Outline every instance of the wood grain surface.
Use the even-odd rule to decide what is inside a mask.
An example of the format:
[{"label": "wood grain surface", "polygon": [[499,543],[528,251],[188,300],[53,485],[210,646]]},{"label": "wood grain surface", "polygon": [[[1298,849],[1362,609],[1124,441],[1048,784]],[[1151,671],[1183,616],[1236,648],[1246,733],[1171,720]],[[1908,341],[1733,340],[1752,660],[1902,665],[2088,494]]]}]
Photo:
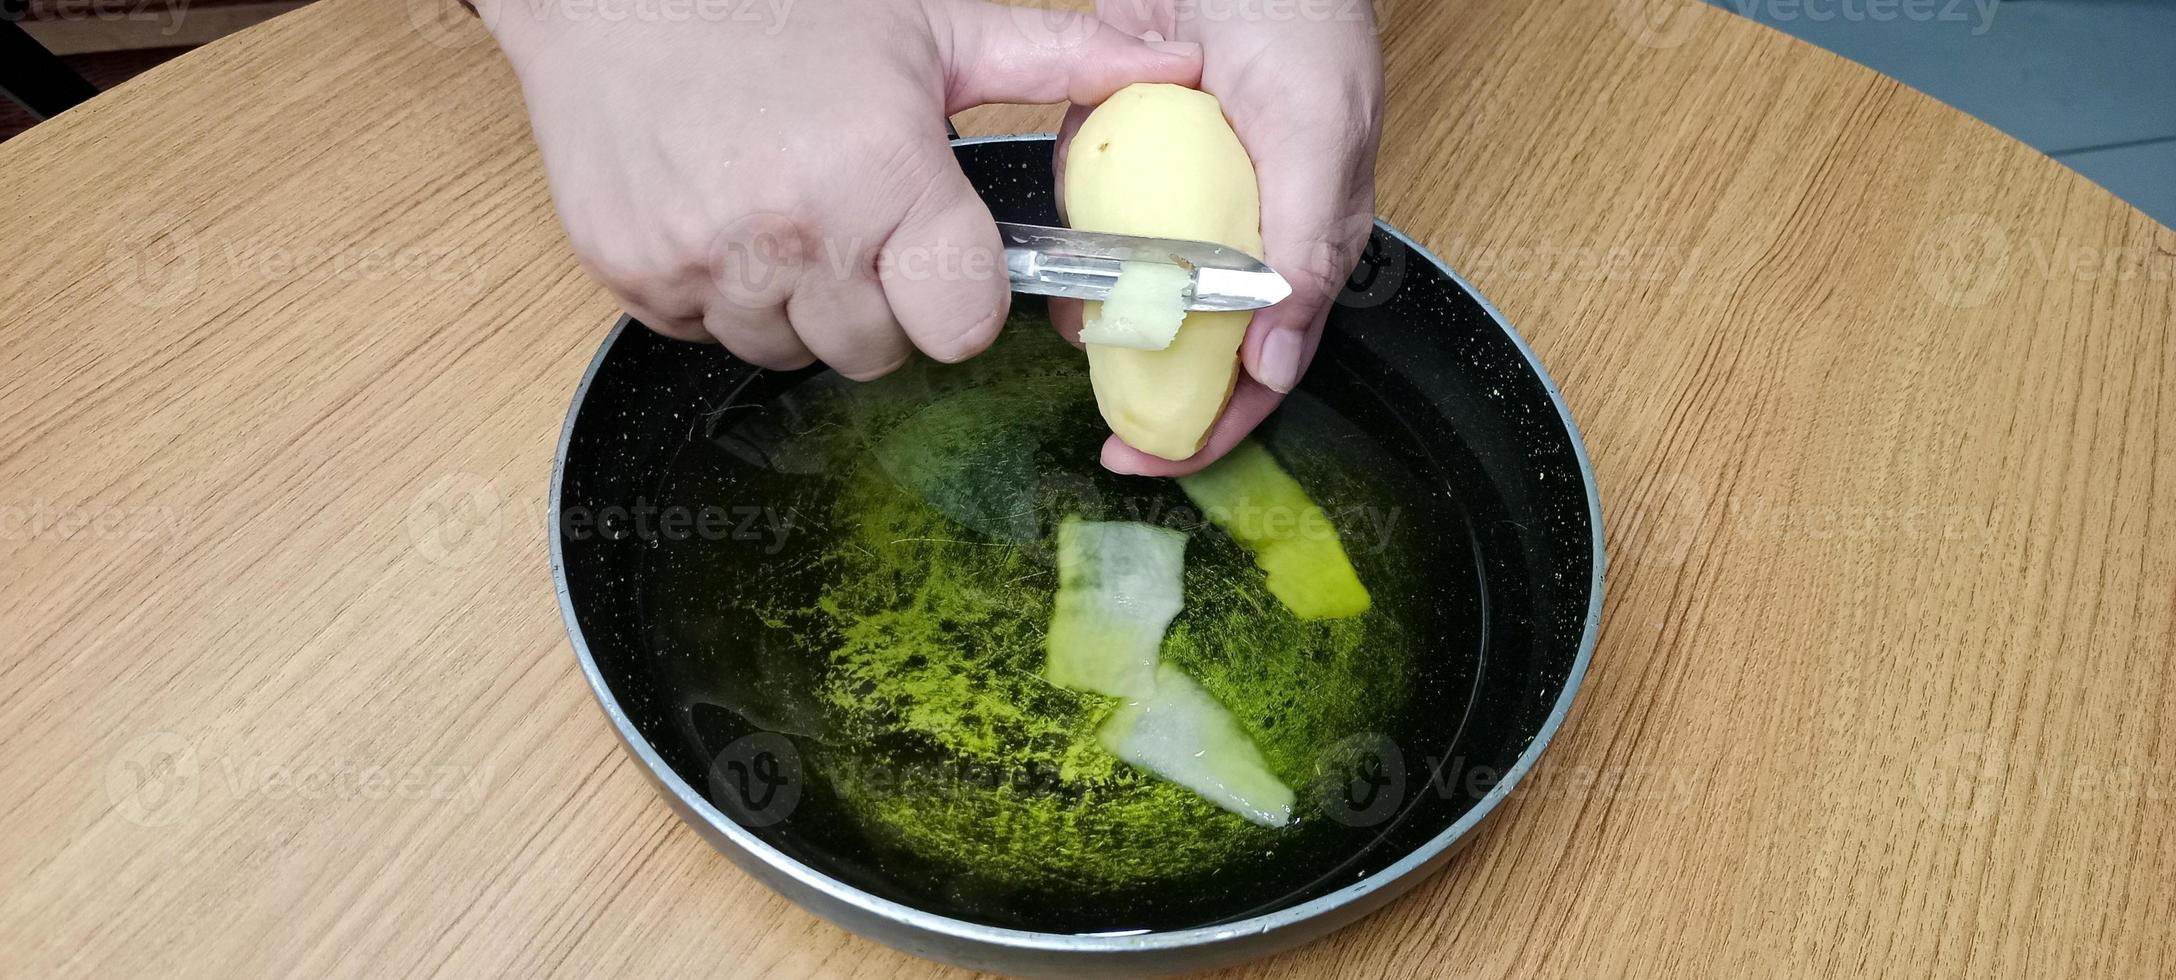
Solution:
[{"label": "wood grain surface", "polygon": [[[1604,497],[1611,561],[1606,620],[1585,691],[1541,770],[1446,872],[1359,927],[1242,971],[1257,976],[2161,976],[2176,965],[2176,236],[2043,156],[1892,81],[1693,0],[1395,0],[1381,210],[1472,280],[1531,339],[1585,430]],[[835,929],[770,895],[678,823],[622,754],[575,669],[547,570],[546,481],[564,406],[616,308],[576,267],[552,214],[511,74],[477,26],[434,1],[330,0],[213,44],[0,147],[0,645],[0,971],[22,975],[670,974],[904,976],[945,972]],[[1052,109],[971,112],[968,132],[1050,128]]]}]

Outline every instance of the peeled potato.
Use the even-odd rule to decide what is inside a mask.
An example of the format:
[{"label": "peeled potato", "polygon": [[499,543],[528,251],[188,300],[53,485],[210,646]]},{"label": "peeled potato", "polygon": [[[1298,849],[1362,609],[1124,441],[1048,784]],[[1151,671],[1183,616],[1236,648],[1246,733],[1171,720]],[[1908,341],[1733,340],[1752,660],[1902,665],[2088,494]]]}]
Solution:
[{"label": "peeled potato", "polygon": [[[1134,84],[1121,90],[1088,115],[1069,146],[1063,192],[1072,228],[1092,231],[1212,241],[1261,256],[1259,192],[1253,165],[1213,95],[1171,84]],[[1181,460],[1199,452],[1237,382],[1239,347],[1252,316],[1251,312],[1191,312],[1169,346],[1159,351],[1088,345],[1091,378],[1102,415],[1117,435],[1138,449],[1166,459]],[[1100,319],[1100,304],[1087,303],[1083,320]]]}]

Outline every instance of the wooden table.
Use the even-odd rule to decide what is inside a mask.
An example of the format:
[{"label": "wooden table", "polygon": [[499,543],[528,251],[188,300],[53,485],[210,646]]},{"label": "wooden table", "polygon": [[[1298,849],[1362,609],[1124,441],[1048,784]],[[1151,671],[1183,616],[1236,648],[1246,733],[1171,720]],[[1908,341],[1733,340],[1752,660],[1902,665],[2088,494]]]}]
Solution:
[{"label": "wooden table", "polygon": [[[1692,0],[1395,2],[1381,210],[1471,278],[1533,342],[1584,427],[1605,499],[1611,555],[1606,622],[1584,693],[1537,779],[1444,874],[1364,924],[1248,971],[1259,974],[1827,977],[1871,974],[2147,977],[2176,969],[2176,235],[2050,160],[1890,80]],[[1,147],[0,610],[0,971],[31,974],[929,974],[942,970],[848,935],[770,896],[670,816],[614,742],[575,669],[546,568],[545,487],[565,405],[615,306],[579,273],[554,220],[510,73],[476,27],[423,1],[331,0],[212,45]],[[975,112],[969,132],[1048,128],[1050,110]]]}]

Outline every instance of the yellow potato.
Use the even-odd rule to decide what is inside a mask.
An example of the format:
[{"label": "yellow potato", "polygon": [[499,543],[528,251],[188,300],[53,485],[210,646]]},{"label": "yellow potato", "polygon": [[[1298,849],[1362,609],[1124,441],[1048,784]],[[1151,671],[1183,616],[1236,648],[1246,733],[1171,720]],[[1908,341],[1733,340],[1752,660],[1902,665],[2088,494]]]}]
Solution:
[{"label": "yellow potato", "polygon": [[[1259,192],[1253,165],[1213,95],[1171,84],[1135,84],[1119,91],[1086,118],[1068,149],[1064,194],[1071,226],[1083,230],[1212,241],[1261,256]],[[1181,460],[1198,452],[1237,382],[1239,346],[1252,315],[1248,312],[1190,312],[1169,348],[1154,351],[1089,345],[1091,377],[1100,410],[1112,430],[1132,446],[1165,459]],[[1099,304],[1088,303],[1083,319],[1099,319]]]}]

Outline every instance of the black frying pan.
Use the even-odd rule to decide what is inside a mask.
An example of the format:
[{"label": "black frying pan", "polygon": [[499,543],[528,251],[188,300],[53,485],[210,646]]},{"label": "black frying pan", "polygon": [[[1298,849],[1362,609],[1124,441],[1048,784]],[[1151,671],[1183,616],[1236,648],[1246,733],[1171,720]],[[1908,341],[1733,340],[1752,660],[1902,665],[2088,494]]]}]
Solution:
[{"label": "black frying pan", "polygon": [[[1049,885],[995,891],[872,841],[826,804],[822,785],[800,770],[809,746],[774,692],[817,681],[764,659],[777,639],[722,605],[719,592],[767,575],[757,553],[784,569],[794,553],[763,512],[796,477],[748,433],[791,427],[796,392],[847,384],[819,369],[771,373],[738,361],[719,348],[669,341],[624,320],[601,349],[571,411],[554,482],[554,562],[573,643],[615,727],[682,815],[742,865],[821,914],[920,953],[977,965],[1019,968],[1078,965],[1074,953],[1106,967],[1135,952],[1159,957],[1126,968],[1211,963],[1304,939],[1363,913],[1439,864],[1526,772],[1566,714],[1594,643],[1601,599],[1601,531],[1594,479],[1566,409],[1524,342],[1436,258],[1380,224],[1336,309],[1301,393],[1262,429],[1273,447],[1311,413],[1341,423],[1423,550],[1406,556],[1397,596],[1421,636],[1409,702],[1362,739],[1341,817],[1268,860],[1222,870],[1215,877],[1091,894]],[[1055,224],[1047,136],[958,142],[960,163],[999,219]],[[1152,494],[1146,483],[1114,478],[1104,494]],[[704,570],[730,567],[736,581],[714,586]],[[687,513],[677,536],[659,514]],[[1073,448],[1092,458],[1093,438]]]}]

